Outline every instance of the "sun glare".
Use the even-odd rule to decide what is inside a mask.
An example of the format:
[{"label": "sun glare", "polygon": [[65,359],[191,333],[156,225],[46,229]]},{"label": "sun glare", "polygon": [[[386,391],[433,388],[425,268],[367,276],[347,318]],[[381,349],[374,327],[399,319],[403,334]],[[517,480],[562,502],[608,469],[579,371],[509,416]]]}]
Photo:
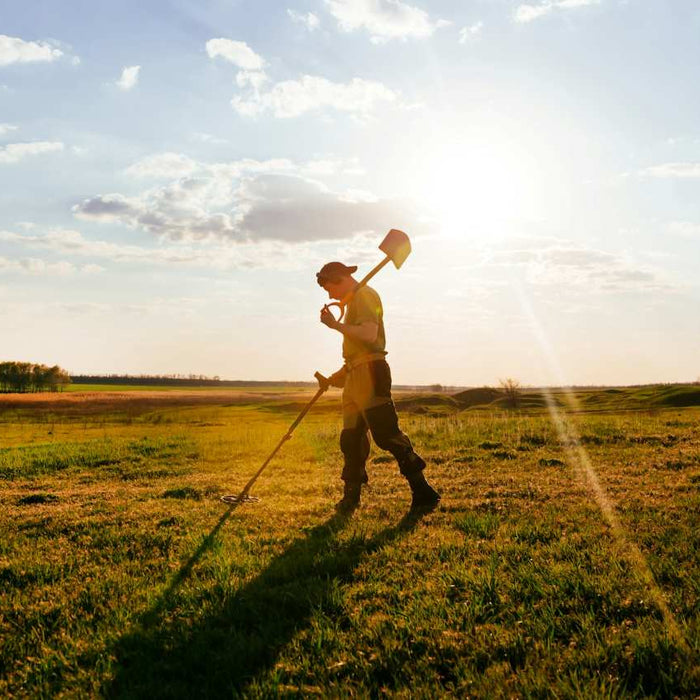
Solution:
[{"label": "sun glare", "polygon": [[445,236],[462,236],[468,230],[489,228],[493,223],[536,218],[540,215],[542,200],[541,171],[532,153],[496,139],[466,144],[444,144],[433,150],[418,178],[418,196],[426,205]]}]

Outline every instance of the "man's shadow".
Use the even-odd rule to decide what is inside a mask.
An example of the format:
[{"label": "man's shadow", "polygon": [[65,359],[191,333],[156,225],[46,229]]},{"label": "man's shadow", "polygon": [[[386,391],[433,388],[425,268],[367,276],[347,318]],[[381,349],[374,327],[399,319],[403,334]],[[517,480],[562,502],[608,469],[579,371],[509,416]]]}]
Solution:
[{"label": "man's shadow", "polygon": [[103,691],[107,697],[231,697],[242,693],[260,673],[274,665],[284,647],[298,631],[307,627],[314,612],[320,608],[332,614],[343,615],[332,595],[337,584],[350,581],[361,559],[413,529],[423,515],[410,513],[398,523],[368,538],[356,537],[342,542],[334,537],[347,523],[347,516],[335,515],[296,540],[258,576],[229,596],[219,583],[203,588],[197,606],[211,609],[201,619],[195,609],[190,617],[199,617],[194,625],[189,621],[187,609],[176,604],[177,588],[186,579],[229,515],[231,508],[219,521],[194,555],[185,563],[157,603],[143,615],[138,626],[121,637],[116,644],[117,672]]}]

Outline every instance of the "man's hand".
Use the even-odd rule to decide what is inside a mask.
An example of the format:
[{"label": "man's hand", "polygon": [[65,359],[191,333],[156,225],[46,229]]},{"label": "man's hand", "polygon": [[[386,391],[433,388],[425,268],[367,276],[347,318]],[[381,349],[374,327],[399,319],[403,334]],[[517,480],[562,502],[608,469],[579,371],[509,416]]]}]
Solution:
[{"label": "man's hand", "polygon": [[320,320],[323,324],[332,329],[337,330],[340,324],[336,319],[332,313],[328,308],[324,306],[320,314]]},{"label": "man's hand", "polygon": [[347,374],[347,369],[344,365],[343,367],[328,377],[329,385],[338,388],[344,388],[346,378]]}]

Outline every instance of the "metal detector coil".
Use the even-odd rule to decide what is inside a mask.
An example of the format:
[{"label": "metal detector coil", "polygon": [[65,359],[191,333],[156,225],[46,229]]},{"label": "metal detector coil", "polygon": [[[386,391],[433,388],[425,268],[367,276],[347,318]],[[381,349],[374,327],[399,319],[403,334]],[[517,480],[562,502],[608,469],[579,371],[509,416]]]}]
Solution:
[{"label": "metal detector coil", "polygon": [[229,505],[237,505],[241,503],[259,502],[259,498],[255,496],[251,496],[247,494],[231,494],[225,495],[220,498],[221,501]]}]

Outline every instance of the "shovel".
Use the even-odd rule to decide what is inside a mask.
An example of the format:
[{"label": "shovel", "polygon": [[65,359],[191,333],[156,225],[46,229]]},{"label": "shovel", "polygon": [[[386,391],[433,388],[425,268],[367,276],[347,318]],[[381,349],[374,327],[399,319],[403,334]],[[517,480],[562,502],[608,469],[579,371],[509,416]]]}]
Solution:
[{"label": "shovel", "polygon": [[338,302],[333,302],[323,306],[325,310],[330,312],[331,307],[338,307],[341,313],[335,321],[341,321],[344,316],[346,309],[356,292],[361,288],[385,266],[391,261],[398,270],[401,267],[411,252],[411,246],[410,241],[406,233],[397,229],[391,229],[379,246],[379,250],[385,253],[385,258],[370,271],[357,285],[354,289]]}]

